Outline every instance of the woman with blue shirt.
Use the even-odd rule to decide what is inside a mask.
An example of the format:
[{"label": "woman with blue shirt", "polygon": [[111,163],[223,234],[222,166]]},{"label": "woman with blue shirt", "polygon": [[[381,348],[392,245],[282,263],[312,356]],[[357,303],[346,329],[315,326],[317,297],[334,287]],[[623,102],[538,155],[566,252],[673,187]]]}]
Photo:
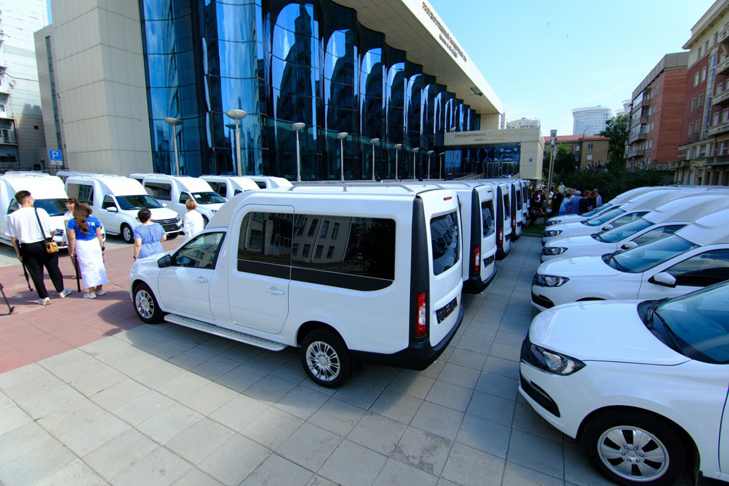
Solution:
[{"label": "woman with blue shirt", "polygon": [[103,285],[109,283],[103,259],[103,234],[101,222],[93,215],[90,207],[85,204],[77,204],[74,209],[73,218],[69,220],[67,224],[69,247],[69,255],[77,260],[82,279],[84,290],[84,298],[93,299],[104,294]]},{"label": "woman with blue shirt", "polygon": [[144,208],[138,212],[138,218],[141,224],[134,229],[134,259],[146,257],[157,254],[164,253],[164,249],[161,242],[166,240],[166,234],[164,228],[158,223],[151,221],[151,210]]}]

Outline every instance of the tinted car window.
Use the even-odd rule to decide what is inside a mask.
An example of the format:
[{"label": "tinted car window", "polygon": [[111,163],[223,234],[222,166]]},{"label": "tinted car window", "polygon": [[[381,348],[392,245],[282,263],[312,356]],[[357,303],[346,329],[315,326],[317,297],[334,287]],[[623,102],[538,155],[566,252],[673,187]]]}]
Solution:
[{"label": "tinted car window", "polygon": [[674,235],[619,254],[603,257],[608,265],[620,271],[632,273],[641,273],[697,247],[698,246],[687,240],[676,235]]},{"label": "tinted car window", "polygon": [[227,197],[227,186],[225,183],[219,182],[208,181],[208,183],[214,191],[218,194],[223,197]]},{"label": "tinted car window", "polygon": [[517,190],[516,195],[516,201],[517,209],[521,210],[523,207],[523,202],[521,190]]},{"label": "tinted car window", "polygon": [[108,196],[105,196],[103,200],[102,207],[104,209],[112,208],[116,208],[116,204],[113,199],[112,197],[107,195]]},{"label": "tinted car window", "polygon": [[180,267],[206,269],[214,269],[215,267],[220,247],[224,237],[224,233],[207,233],[198,236],[178,250],[173,257],[173,264]]},{"label": "tinted car window", "polygon": [[510,217],[511,213],[511,209],[510,204],[509,197],[506,193],[503,197],[504,201],[504,205],[505,215],[507,218]]},{"label": "tinted car window", "polygon": [[483,235],[484,237],[489,236],[495,232],[495,226],[493,206],[493,201],[487,201],[482,203],[481,207],[482,213],[482,223]]},{"label": "tinted car window", "polygon": [[93,197],[94,195],[93,186],[84,184],[68,184],[68,193],[69,197],[77,199],[78,201],[86,204],[93,205]]},{"label": "tinted car window", "polygon": [[684,225],[668,225],[649,231],[638,237],[632,240],[640,246],[641,245],[647,244],[673,234],[677,231],[684,227]]},{"label": "tinted car window", "polygon": [[[292,259],[292,279],[333,286],[361,290],[374,290],[387,287],[394,279],[396,231],[395,221],[390,219],[319,215],[305,215],[301,214],[294,217],[294,247],[304,249],[301,254],[295,253]],[[302,228],[310,228],[306,232],[297,230]]]},{"label": "tinted car window", "polygon": [[692,257],[669,268],[667,272],[675,277],[678,285],[702,287],[711,285],[729,280],[729,250],[724,249],[709,251]]},{"label": "tinted car window", "polygon": [[625,239],[651,226],[653,223],[645,219],[641,218],[632,222],[605,232],[600,233],[594,237],[601,242],[616,243]]},{"label": "tinted car window", "polygon": [[430,223],[431,233],[431,241],[433,264],[433,274],[438,275],[454,266],[459,260],[459,254],[460,250],[458,220],[456,212],[452,212],[444,215],[433,218]]},{"label": "tinted car window", "polygon": [[158,199],[167,201],[171,201],[171,185],[166,183],[146,182],[145,187],[146,191],[152,196]]},{"label": "tinted car window", "polygon": [[292,215],[276,213],[249,213],[244,217],[240,230],[237,267],[240,272],[256,273],[288,279],[290,271],[290,259],[292,239]]}]

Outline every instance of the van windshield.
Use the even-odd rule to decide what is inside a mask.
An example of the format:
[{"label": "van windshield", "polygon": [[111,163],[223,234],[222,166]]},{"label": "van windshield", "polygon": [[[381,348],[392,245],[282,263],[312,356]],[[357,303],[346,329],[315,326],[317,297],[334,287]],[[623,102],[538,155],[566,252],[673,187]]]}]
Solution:
[{"label": "van windshield", "polygon": [[458,220],[456,211],[433,218],[430,223],[431,233],[431,240],[433,264],[433,271],[435,275],[439,275],[457,264],[459,260],[459,252],[460,246]]},{"label": "van windshield", "polygon": [[641,273],[697,247],[698,246],[685,239],[677,235],[674,235],[621,253],[603,256],[603,261],[613,268],[619,271],[631,273]]},{"label": "van windshield", "polygon": [[493,203],[492,201],[487,201],[482,203],[481,207],[482,211],[482,228],[484,237],[494,234],[495,230],[495,225]]},{"label": "van windshield", "polygon": [[66,199],[37,199],[34,203],[34,207],[44,209],[51,217],[64,215],[66,211],[65,202],[66,204]]},{"label": "van windshield", "polygon": [[213,204],[223,204],[227,201],[218,194],[214,192],[193,192],[192,195],[197,203],[202,205]]},{"label": "van windshield", "polygon": [[152,209],[161,208],[162,206],[156,199],[148,195],[130,195],[126,196],[115,196],[118,204],[122,210],[139,210],[145,208]]}]

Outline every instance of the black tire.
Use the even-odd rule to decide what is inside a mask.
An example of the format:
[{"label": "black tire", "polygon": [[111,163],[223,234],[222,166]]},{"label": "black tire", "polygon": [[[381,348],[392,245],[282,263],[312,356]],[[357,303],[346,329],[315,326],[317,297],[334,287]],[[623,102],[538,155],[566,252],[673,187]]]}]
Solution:
[{"label": "black tire", "polygon": [[[352,361],[350,353],[342,339],[334,332],[323,329],[317,329],[310,332],[304,337],[301,348],[301,354],[302,364],[308,376],[318,385],[329,388],[336,388],[342,385],[351,375]],[[330,368],[337,367],[337,373],[333,376],[328,376],[325,368],[316,366],[316,358],[317,354],[325,360],[324,365],[329,364]]]},{"label": "black tire", "polygon": [[126,243],[130,244],[134,243],[134,236],[132,228],[127,224],[126,223],[121,225],[120,231],[120,235],[123,241]]},{"label": "black tire", "polygon": [[[581,445],[596,468],[607,478],[615,483],[627,486],[653,486],[673,484],[678,476],[683,473],[686,467],[687,452],[681,432],[670,422],[650,413],[633,410],[601,414],[595,417],[586,424],[580,438]],[[643,447],[638,450],[628,451],[617,447],[617,443],[605,435],[612,430],[629,445],[636,446],[632,441],[635,436],[629,431],[620,433],[620,429],[638,428],[654,437],[647,437]],[[622,475],[617,472],[622,464],[630,470]],[[607,447],[608,453],[600,453],[601,445]],[[641,476],[636,475],[642,468],[647,471]],[[632,464],[631,453],[638,462],[638,464]],[[657,457],[662,455],[665,459],[661,462]],[[629,475],[635,478],[643,480],[630,479]],[[615,458],[608,458],[614,454]]]},{"label": "black tire", "polygon": [[133,306],[139,318],[144,322],[148,324],[154,324],[161,323],[164,318],[164,313],[160,308],[157,299],[149,287],[143,283],[139,283],[134,287],[133,298]]},{"label": "black tire", "polygon": [[176,239],[179,235],[179,233],[175,233],[173,234],[167,235],[167,238],[165,238],[169,241]]}]

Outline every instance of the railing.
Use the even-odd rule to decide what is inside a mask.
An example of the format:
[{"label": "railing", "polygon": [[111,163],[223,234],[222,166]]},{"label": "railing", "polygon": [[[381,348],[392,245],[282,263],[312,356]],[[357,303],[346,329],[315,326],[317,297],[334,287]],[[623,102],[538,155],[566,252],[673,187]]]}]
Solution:
[{"label": "railing", "polygon": [[723,73],[728,70],[729,70],[729,56],[727,56],[720,60],[718,64],[717,65],[716,70],[717,74],[719,74]]},{"label": "railing", "polygon": [[715,135],[729,131],[729,121],[725,121],[713,126],[708,129],[708,135]]},{"label": "railing", "polygon": [[729,89],[725,89],[721,90],[717,90],[712,98],[712,105],[722,104],[728,101],[729,101]]},{"label": "railing", "polygon": [[725,30],[719,32],[717,42],[721,43],[728,42],[729,40],[729,29],[725,29]]},{"label": "railing", "polygon": [[17,143],[16,139],[14,134],[10,134],[6,135],[0,134],[0,144],[11,145],[16,145]]}]

